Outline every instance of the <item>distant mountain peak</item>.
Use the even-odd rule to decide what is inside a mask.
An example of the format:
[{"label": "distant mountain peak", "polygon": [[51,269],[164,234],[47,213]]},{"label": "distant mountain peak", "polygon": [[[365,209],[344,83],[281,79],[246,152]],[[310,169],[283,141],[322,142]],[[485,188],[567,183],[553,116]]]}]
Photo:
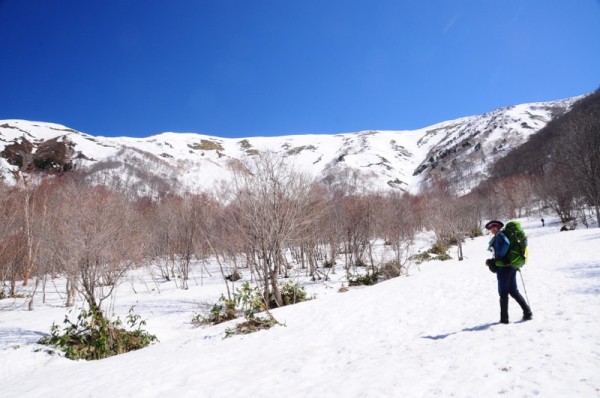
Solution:
[{"label": "distant mountain peak", "polygon": [[264,151],[280,153],[297,167],[315,178],[330,184],[351,174],[370,190],[397,190],[417,192],[423,184],[440,177],[453,184],[461,191],[467,192],[487,176],[487,170],[493,162],[521,144],[555,117],[566,112],[580,96],[559,101],[514,105],[495,110],[479,115],[459,118],[412,131],[387,131],[367,130],[358,132],[327,135],[315,134],[268,137],[225,138],[193,133],[164,132],[144,138],[116,137],[97,137],[56,124],[21,120],[0,120],[0,177],[9,184],[14,183],[15,172],[67,172],[77,170],[85,175],[85,179],[92,184],[109,184],[113,189],[132,190],[141,195],[154,195],[166,192],[188,192],[211,191],[231,180],[230,161],[246,161]]}]

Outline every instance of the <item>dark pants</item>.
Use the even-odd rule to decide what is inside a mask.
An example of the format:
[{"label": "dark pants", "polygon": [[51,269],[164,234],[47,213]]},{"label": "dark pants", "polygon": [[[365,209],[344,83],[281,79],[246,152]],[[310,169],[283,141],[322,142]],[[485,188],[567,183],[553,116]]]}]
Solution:
[{"label": "dark pants", "polygon": [[500,297],[505,296],[511,295],[512,296],[519,293],[517,283],[516,276],[517,270],[511,266],[505,266],[501,267],[497,267],[498,292]]},{"label": "dark pants", "polygon": [[525,299],[523,298],[518,289],[516,276],[517,270],[511,266],[497,267],[498,292],[500,297],[500,304],[501,310],[500,323],[508,323],[508,299],[509,295],[516,300],[522,309],[524,318],[530,319],[532,312]]}]

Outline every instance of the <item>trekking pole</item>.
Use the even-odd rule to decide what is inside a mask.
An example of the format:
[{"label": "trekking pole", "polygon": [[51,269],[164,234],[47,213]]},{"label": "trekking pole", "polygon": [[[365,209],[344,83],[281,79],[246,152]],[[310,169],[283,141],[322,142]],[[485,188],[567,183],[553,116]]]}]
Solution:
[{"label": "trekking pole", "polygon": [[522,274],[520,268],[518,271],[521,277],[522,282],[524,291],[526,296],[527,304],[530,305],[529,302],[529,301],[527,293],[526,288]]}]

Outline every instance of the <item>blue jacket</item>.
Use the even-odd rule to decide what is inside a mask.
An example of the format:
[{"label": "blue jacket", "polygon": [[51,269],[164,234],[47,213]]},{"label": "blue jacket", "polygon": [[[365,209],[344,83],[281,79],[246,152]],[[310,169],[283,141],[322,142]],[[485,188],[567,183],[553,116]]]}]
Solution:
[{"label": "blue jacket", "polygon": [[501,231],[496,235],[494,236],[490,242],[490,247],[493,248],[494,254],[494,260],[496,260],[496,266],[502,266],[506,265],[503,260],[505,259],[508,253],[510,246],[510,242],[505,233]]}]

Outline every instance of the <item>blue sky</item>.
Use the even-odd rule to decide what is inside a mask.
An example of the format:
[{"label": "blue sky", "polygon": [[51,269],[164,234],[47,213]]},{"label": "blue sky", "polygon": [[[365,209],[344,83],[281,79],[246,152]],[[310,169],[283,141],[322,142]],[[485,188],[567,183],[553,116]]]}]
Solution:
[{"label": "blue sky", "polygon": [[522,103],[555,100],[588,93],[600,87],[600,0],[440,0],[418,1],[386,0],[114,0],[92,1],[70,0],[0,0],[0,119],[21,119],[58,123],[93,135],[142,137],[166,131],[203,133],[223,137],[242,137],[316,133],[339,133],[373,129],[403,130],[420,128],[450,119],[484,113],[500,107]]}]

